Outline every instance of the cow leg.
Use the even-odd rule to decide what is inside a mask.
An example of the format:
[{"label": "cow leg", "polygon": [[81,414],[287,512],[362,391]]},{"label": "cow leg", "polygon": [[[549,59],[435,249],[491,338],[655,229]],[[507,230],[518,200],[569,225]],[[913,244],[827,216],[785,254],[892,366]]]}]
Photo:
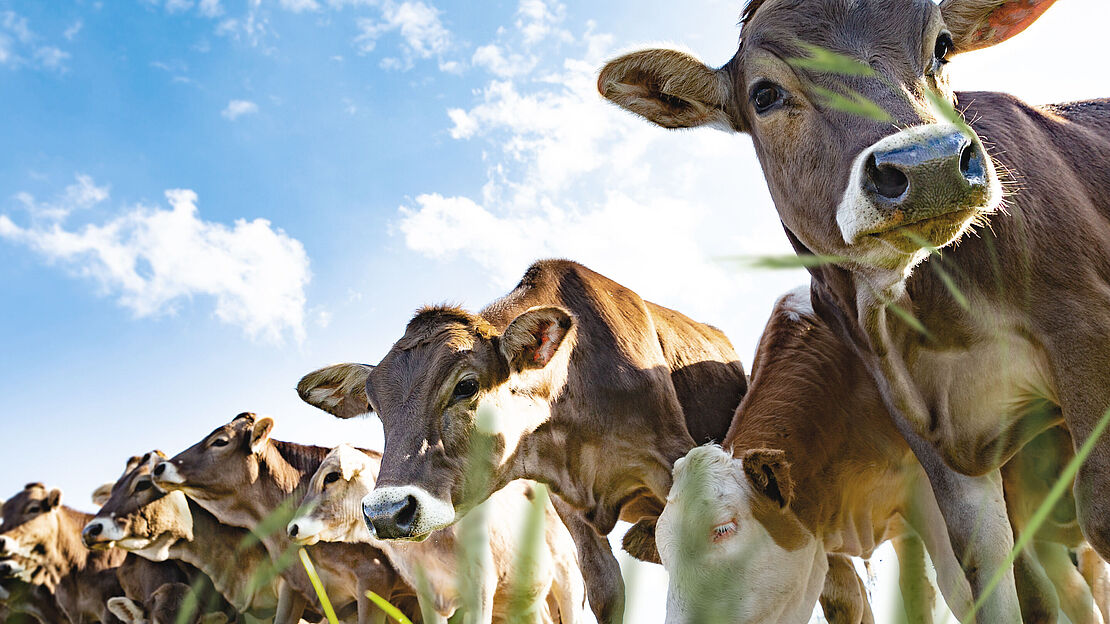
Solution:
[{"label": "cow leg", "polygon": [[358,624],[387,624],[387,616],[385,612],[374,604],[368,597],[365,590],[360,589],[356,597]]},{"label": "cow leg", "polygon": [[[978,600],[997,570],[1006,567],[1003,576],[991,594],[985,598],[975,620],[981,623],[1021,622],[1021,614],[1012,567],[1004,565],[1014,542],[1003,493],[1001,476],[998,470],[976,477],[959,474],[947,466],[935,448],[914,433],[908,426],[898,426],[900,430],[926,472],[934,494],[936,505],[944,519],[952,549],[969,583],[974,597]],[[955,612],[961,621],[967,623],[967,612]]]},{"label": "cow leg", "polygon": [[899,586],[907,624],[931,624],[933,620],[933,609],[935,602],[935,594],[932,584],[928,581],[924,541],[910,530],[893,540],[899,563]]},{"label": "cow leg", "polygon": [[274,620],[274,624],[297,624],[301,619],[303,612],[307,605],[307,600],[298,592],[294,590],[288,582],[281,580],[276,611]]},{"label": "cow leg", "polygon": [[1085,580],[1092,593],[1094,602],[1102,617],[1103,624],[1110,624],[1110,568],[1088,544],[1082,544],[1077,550],[1078,569]]},{"label": "cow leg", "polygon": [[1056,624],[1061,604],[1054,587],[1039,559],[1034,553],[1031,545],[1019,553],[1014,563],[1015,583],[1018,591],[1023,621],[1027,624]]},{"label": "cow leg", "polygon": [[624,624],[624,584],[619,565],[606,538],[584,519],[579,512],[568,505],[554,494],[551,499],[559,515],[572,537],[577,549],[579,562],[586,587],[587,598],[599,624]]},{"label": "cow leg", "polygon": [[819,602],[826,619],[831,624],[873,624],[874,620],[867,598],[865,589],[849,556],[837,554],[828,554],[828,568]]},{"label": "cow leg", "polygon": [[1073,624],[1103,624],[1103,620],[1094,602],[1090,586],[1071,559],[1070,552],[1066,545],[1058,543],[1038,540],[1033,544],[1037,557],[1054,587],[1059,600],[1060,609]]}]

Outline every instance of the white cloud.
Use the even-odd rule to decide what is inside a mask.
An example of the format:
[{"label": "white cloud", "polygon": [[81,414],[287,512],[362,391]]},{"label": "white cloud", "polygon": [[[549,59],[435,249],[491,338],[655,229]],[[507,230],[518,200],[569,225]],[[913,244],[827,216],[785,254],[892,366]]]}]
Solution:
[{"label": "white cloud", "polygon": [[698,318],[723,325],[742,353],[750,353],[775,296],[806,279],[805,274],[760,271],[720,261],[728,255],[791,254],[747,138],[710,130],[678,133],[658,129],[611,106],[596,93],[596,73],[602,61],[613,53],[612,38],[587,31],[574,43],[575,55],[543,58],[527,77],[515,75],[499,61],[528,54],[523,34],[516,45],[508,35],[476,56],[474,64],[489,69],[494,76],[477,92],[477,102],[447,109],[451,137],[480,142],[489,177],[479,196],[424,192],[400,209],[397,230],[411,250],[445,261],[469,260],[481,266],[497,283],[509,288],[532,260],[556,255],[578,260],[653,299]]},{"label": "white cloud", "polygon": [[315,0],[280,0],[280,5],[283,9],[298,13],[308,11],[316,11],[321,7]]},{"label": "white cloud", "polygon": [[477,48],[472,57],[472,62],[475,66],[482,67],[491,73],[502,78],[507,78],[528,73],[534,68],[537,62],[536,57],[527,57],[521,54],[510,54],[507,58],[502,48],[496,44],[487,44]]},{"label": "white cloud", "polygon": [[[6,65],[14,68],[25,67],[53,70],[61,72],[65,71],[64,61],[70,57],[68,53],[55,46],[41,43],[41,38],[33,33],[26,18],[9,10],[0,12],[0,65]],[[72,27],[66,31],[66,37],[70,38]]]},{"label": "white cloud", "polygon": [[193,7],[193,3],[192,0],[166,0],[164,6],[166,11],[170,13],[182,13],[187,11]]},{"label": "white cloud", "polygon": [[[425,59],[441,55],[448,51],[451,44],[451,35],[441,22],[439,10],[419,0],[412,0],[399,3],[388,0],[380,5],[381,15],[380,19],[362,17],[357,19],[356,23],[359,33],[355,39],[355,46],[364,54],[373,50],[381,36],[395,31],[402,38],[402,48],[405,57],[404,68],[411,67],[414,59]],[[457,65],[453,67],[448,65],[452,69],[457,69]]]},{"label": "white cloud", "polygon": [[568,31],[558,28],[559,24],[564,21],[566,13],[566,6],[556,1],[548,2],[541,0],[521,0],[518,7],[516,26],[523,36],[526,43],[534,44],[551,35],[567,41],[573,41],[573,36]]},{"label": "white cloud", "polygon": [[198,7],[199,12],[206,17],[213,18],[222,15],[223,9],[220,3],[220,0],[200,0]]},{"label": "white cloud", "polygon": [[83,28],[83,21],[79,19],[75,22],[64,31],[63,35],[67,40],[72,41],[80,32]]},{"label": "white cloud", "polygon": [[[74,210],[107,200],[107,187],[98,187],[86,176],[81,176],[57,201],[53,218],[21,227],[6,215],[0,215],[0,238],[28,247],[48,260],[97,283],[104,293],[118,297],[118,303],[139,317],[173,314],[181,303],[199,295],[215,298],[214,315],[222,322],[242,328],[248,336],[279,343],[289,333],[298,341],[304,338],[305,288],[310,279],[309,261],[302,244],[264,219],[238,220],[231,226],[200,219],[196,205],[197,197],[193,191],[180,189],[165,191],[170,208],[138,206],[103,223],[67,229],[64,218]],[[319,313],[317,322],[326,322],[326,312]],[[35,204],[28,195],[23,202]]]},{"label": "white cloud", "polygon": [[252,101],[232,99],[221,113],[221,115],[230,120],[235,120],[244,115],[256,114],[258,111],[258,105]]}]

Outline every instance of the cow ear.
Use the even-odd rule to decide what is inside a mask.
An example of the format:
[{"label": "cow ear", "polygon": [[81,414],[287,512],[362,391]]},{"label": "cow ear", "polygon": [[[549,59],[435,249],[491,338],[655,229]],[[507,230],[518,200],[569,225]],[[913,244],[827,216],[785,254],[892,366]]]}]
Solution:
[{"label": "cow ear", "polygon": [[1035,21],[1053,4],[1056,0],[943,0],[940,5],[942,16],[952,36],[956,52],[961,53],[988,47],[1002,42],[1020,33]]},{"label": "cow ear", "polygon": [[275,422],[270,417],[263,417],[254,422],[251,430],[250,439],[250,448],[252,453],[259,454],[264,448],[266,443],[269,439]]},{"label": "cow ear", "polygon": [[105,483],[95,489],[92,494],[92,502],[99,507],[104,505],[109,498],[114,485],[113,483]]},{"label": "cow ear", "polygon": [[662,565],[656,546],[655,533],[657,521],[657,517],[644,517],[631,526],[622,539],[622,546],[625,551],[638,560]]},{"label": "cow ear", "polygon": [[56,508],[61,505],[62,497],[62,491],[56,488],[49,491],[43,503],[43,511],[48,511]]},{"label": "cow ear", "polygon": [[365,454],[349,445],[345,444],[338,447],[338,460],[341,476],[344,481],[349,481],[362,472],[365,466]]},{"label": "cow ear", "polygon": [[107,600],[107,607],[109,611],[119,619],[126,624],[140,624],[145,622],[145,614],[143,609],[134,601],[125,597],[114,597]]},{"label": "cow ear", "polygon": [[793,484],[790,472],[790,465],[783,450],[761,449],[752,449],[745,452],[742,458],[742,466],[745,475],[756,491],[762,494],[784,508],[790,505],[793,495]]},{"label": "cow ear", "polygon": [[537,307],[520,314],[508,326],[500,339],[500,350],[513,373],[529,369],[542,369],[554,358],[574,324],[574,319],[567,310],[557,307]]},{"label": "cow ear", "polygon": [[371,412],[365,389],[366,382],[373,366],[363,364],[345,363],[322,368],[305,375],[297,385],[297,391],[302,400],[339,418],[350,418]]},{"label": "cow ear", "polygon": [[598,81],[598,90],[607,99],[621,107],[665,128],[685,128],[709,125],[731,131],[740,130],[731,122],[725,107],[731,92],[731,79],[726,71],[713,69],[686,53],[665,49],[651,49],[630,53],[609,61],[601,70]]}]

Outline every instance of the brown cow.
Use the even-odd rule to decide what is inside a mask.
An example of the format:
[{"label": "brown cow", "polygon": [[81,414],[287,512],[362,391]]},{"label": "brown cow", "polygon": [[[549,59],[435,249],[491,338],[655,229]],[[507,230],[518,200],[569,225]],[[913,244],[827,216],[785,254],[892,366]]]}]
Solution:
[{"label": "brown cow", "polygon": [[[708,615],[703,609],[722,608],[713,621],[776,622],[807,621],[824,571],[822,561],[825,550],[867,557],[874,546],[899,530],[901,516],[921,537],[938,570],[937,578],[953,612],[964,615],[970,606],[970,593],[940,520],[940,513],[920,465],[893,426],[876,387],[856,353],[811,309],[809,289],[798,289],[779,300],[761,340],[754,363],[750,389],[739,407],[723,446],[699,447],[675,464],[675,482],[657,527],[658,546],[671,577],[668,622],[699,621]],[[1034,548],[1019,559],[1019,579],[1025,621],[1054,621],[1060,608],[1072,623],[1096,624],[1102,621],[1095,608],[1091,587],[1069,558],[1068,549],[1084,545],[1076,525],[1074,499],[1064,497],[1037,534]],[[1070,437],[1059,427],[1039,436],[1005,466],[1007,500],[1016,529],[1021,530],[1047,494],[1052,481],[1070,455]]]},{"label": "brown cow", "polygon": [[[133,553],[116,572],[128,600],[116,601],[115,615],[126,611],[129,618],[148,617],[155,622],[175,622],[179,614],[172,610],[185,599],[178,588],[162,590],[162,586],[183,584],[191,589],[192,622],[214,612],[251,611],[257,617],[272,617],[277,595],[270,584],[260,583],[250,575],[263,573],[269,558],[262,546],[249,540],[245,530],[217,526],[213,519],[195,518],[184,495],[180,493],[168,495],[153,487],[150,475],[154,465],[166,457],[159,451],[152,451],[137,461],[129,461],[126,470],[116,483],[97,489],[94,499],[100,499],[101,508],[81,533],[86,547],[102,550],[116,546]],[[234,607],[219,595],[239,599]]]},{"label": "brown cow", "polygon": [[180,615],[190,602],[190,595],[194,594],[195,588],[185,583],[169,583],[161,586],[153,592],[145,606],[130,598],[116,597],[108,600],[108,609],[126,624],[224,624],[229,621],[227,614],[220,612],[200,614],[195,612],[192,618],[185,620]]},{"label": "brown cow", "polygon": [[[424,308],[411,320],[404,335],[375,368],[351,363],[310,372],[297,387],[303,400],[343,418],[374,411],[384,423],[384,457],[376,489],[364,500],[364,510],[377,538],[416,538],[448,526],[513,479],[530,479],[547,484],[557,496],[556,506],[576,541],[591,604],[600,622],[621,621],[624,588],[606,536],[620,517],[633,521],[659,514],[671,481],[671,464],[697,443],[721,438],[746,386],[744,371],[728,339],[718,330],[641,299],[636,293],[574,262],[550,259],[533,264],[513,291],[475,314],[453,307]],[[490,450],[474,461],[478,471],[489,470],[488,482],[463,495],[469,450],[483,446]],[[478,423],[480,410],[494,421]]]},{"label": "brown cow", "polygon": [[[264,522],[272,527],[260,538],[274,562],[287,562],[281,571],[283,582],[275,624],[296,623],[307,604],[318,605],[315,591],[294,553],[297,545],[291,541],[284,529],[308,489],[309,482],[329,449],[274,440],[269,437],[274,423],[271,418],[257,418],[252,413],[242,413],[175,457],[157,464],[152,474],[155,485],[163,490],[180,491],[213,514],[220,522],[253,530]],[[396,575],[384,554],[367,544],[322,543],[308,548],[327,593],[337,610],[357,608],[359,624],[385,621],[385,613],[371,603],[366,594],[369,589],[388,599],[393,594],[412,594],[413,590]]]},{"label": "brown cow", "polygon": [[[322,541],[359,542],[371,544],[385,552],[394,568],[411,586],[417,587],[421,573],[428,580],[434,604],[421,604],[423,614],[436,613],[443,624],[462,604],[460,574],[464,573],[457,555],[462,537],[457,525],[435,532],[422,542],[378,540],[372,537],[363,519],[361,501],[374,487],[382,456],[375,452],[369,453],[344,444],[331,450],[313,477],[299,514],[287,525],[290,538],[301,544],[314,544]],[[585,591],[572,538],[549,501],[545,504],[544,544],[534,570],[519,570],[518,550],[523,542],[526,528],[523,523],[536,496],[534,484],[524,481],[514,481],[491,496],[482,507],[489,539],[481,545],[489,560],[477,589],[486,610],[475,622],[505,621],[510,612],[511,591],[524,589],[535,601],[529,606],[514,605],[516,614],[533,613],[535,622],[542,620],[545,597],[556,604],[561,624],[579,623],[585,597]],[[517,587],[518,579],[529,579],[532,584],[526,588]],[[519,614],[513,621],[526,621]]]},{"label": "brown cow", "polygon": [[11,549],[13,544],[21,551],[31,553],[30,557],[41,570],[40,577],[32,579],[54,593],[58,606],[72,624],[115,623],[119,621],[107,609],[106,600],[124,593],[116,577],[116,571],[127,555],[122,551],[89,551],[81,542],[80,531],[92,516],[62,505],[60,489],[46,489],[42,484],[33,483],[4,503],[4,518],[0,531],[4,539],[2,548]]},{"label": "brown cow", "polygon": [[762,337],[753,363],[750,387],[721,446],[711,445],[694,449],[675,463],[675,480],[656,530],[659,553],[669,576],[668,622],[802,623],[808,621],[826,581],[828,553],[866,557],[884,540],[905,533],[902,518],[921,538],[936,567],[941,590],[955,614],[965,613],[971,606],[971,592],[952,550],[927,479],[911,451],[891,424],[876,387],[849,347],[814,316],[807,289],[792,292],[778,301]]},{"label": "brown cow", "polygon": [[[600,73],[599,88],[605,96],[663,126],[686,127],[711,123],[750,135],[788,238],[801,255],[817,254],[829,262],[811,268],[815,303],[864,359],[903,435],[926,467],[955,548],[978,596],[1012,547],[998,467],[1034,436],[1063,420],[1078,444],[1085,441],[1110,404],[1110,196],[1110,102],[1103,100],[1035,107],[1000,93],[954,93],[947,84],[945,67],[954,54],[989,46],[1020,32],[1052,4],[1050,0],[883,0],[755,0],[744,11],[740,51],[723,67],[715,70],[684,54],[666,50],[641,51],[611,61]],[[1104,495],[1110,474],[1110,437],[1102,437],[1082,468],[1074,488],[1084,534],[1104,558],[1110,557],[1110,499]],[[985,622],[1013,622],[1019,619],[1013,576],[1008,573],[983,609]],[[876,103],[869,116],[843,113],[843,101]],[[839,73],[824,71],[819,48],[839,54]],[[1004,203],[1001,178],[1014,182]],[[959,104],[959,114],[945,112],[946,104]]]}]

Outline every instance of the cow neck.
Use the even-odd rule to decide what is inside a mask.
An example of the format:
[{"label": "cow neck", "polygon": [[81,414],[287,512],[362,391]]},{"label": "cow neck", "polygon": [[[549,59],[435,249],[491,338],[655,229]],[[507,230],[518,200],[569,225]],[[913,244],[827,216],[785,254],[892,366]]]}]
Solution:
[{"label": "cow neck", "polygon": [[62,578],[85,569],[97,553],[86,548],[82,542],[80,536],[81,527],[91,521],[94,516],[64,506],[58,509],[56,518],[57,526],[56,536],[52,545],[47,545],[47,552],[53,556],[49,556],[49,564],[58,579]]},{"label": "cow neck", "polygon": [[[256,601],[256,593],[270,588],[269,583],[259,586],[251,579],[269,557],[259,544],[247,544],[243,541],[250,536],[247,530],[229,526],[219,522],[212,514],[202,508],[190,499],[188,502],[193,521],[193,540],[179,540],[171,549],[171,556],[182,560],[196,567],[209,576],[217,590],[240,612],[250,611]],[[270,604],[258,606],[262,608],[272,609],[276,603],[276,597],[271,597]]]},{"label": "cow neck", "polygon": [[256,520],[260,520],[267,514],[289,499],[294,499],[294,503],[299,504],[307,491],[310,480],[326,455],[328,450],[321,447],[302,445],[284,441],[272,440],[265,445],[259,458],[259,478],[249,486],[249,493],[245,493],[255,501],[255,511],[259,514]]},{"label": "cow neck", "polygon": [[741,402],[734,423],[722,445],[738,458],[751,449],[783,450],[789,463],[795,500],[789,505],[804,526],[816,535],[851,529],[852,518],[858,515],[859,505],[870,506],[875,501],[858,500],[856,494],[869,488],[865,480],[881,478],[892,464],[909,452],[892,426],[872,380],[849,346],[820,324],[771,322],[765,332],[753,369],[748,393]]}]

